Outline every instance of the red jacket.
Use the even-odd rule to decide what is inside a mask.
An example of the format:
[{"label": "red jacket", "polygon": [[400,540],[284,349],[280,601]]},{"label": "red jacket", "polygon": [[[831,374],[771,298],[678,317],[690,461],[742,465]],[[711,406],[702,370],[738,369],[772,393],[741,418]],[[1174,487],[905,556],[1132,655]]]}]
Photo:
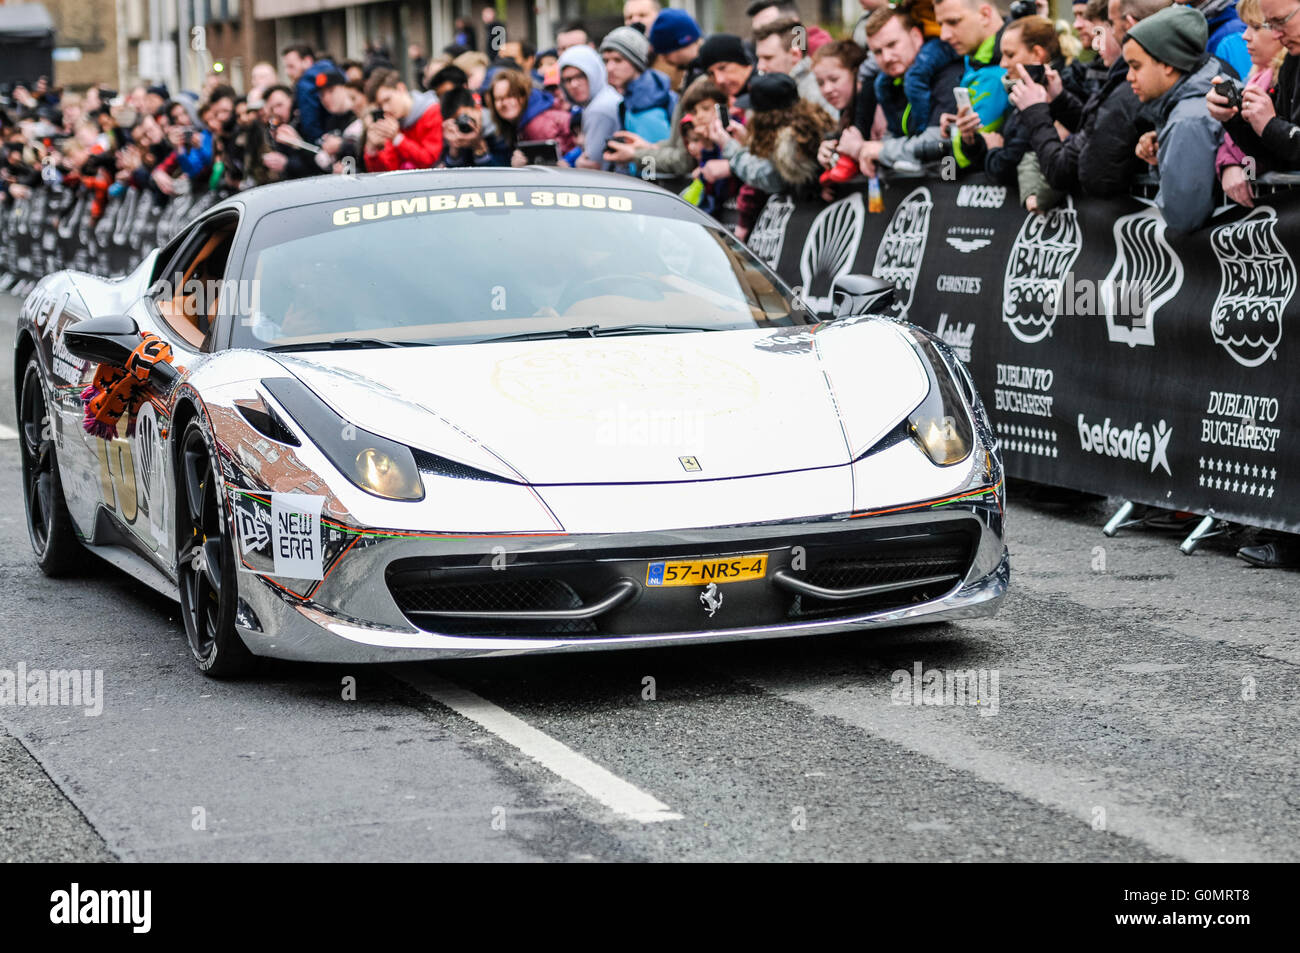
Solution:
[{"label": "red jacket", "polygon": [[403,129],[378,152],[367,151],[365,155],[366,171],[392,171],[434,167],[441,157],[443,146],[443,120],[435,98],[427,107],[412,126]]}]

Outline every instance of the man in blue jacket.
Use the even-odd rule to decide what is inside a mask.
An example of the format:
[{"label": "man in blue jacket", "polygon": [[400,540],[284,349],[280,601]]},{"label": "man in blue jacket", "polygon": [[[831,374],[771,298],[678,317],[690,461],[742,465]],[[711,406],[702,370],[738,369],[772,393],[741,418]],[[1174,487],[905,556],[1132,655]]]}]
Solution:
[{"label": "man in blue jacket", "polygon": [[621,128],[649,142],[657,142],[667,139],[671,132],[671,118],[675,109],[677,96],[672,92],[667,75],[648,67],[653,50],[648,40],[635,28],[624,26],[611,31],[602,41],[599,48],[606,69],[608,81],[623,97],[619,110]]},{"label": "man in blue jacket", "polygon": [[317,143],[325,132],[328,113],[321,101],[319,86],[324,84],[323,73],[337,69],[329,58],[317,60],[312,47],[304,43],[295,43],[285,47],[281,54],[285,72],[293,86],[297,117],[296,126],[303,140],[309,143]]}]

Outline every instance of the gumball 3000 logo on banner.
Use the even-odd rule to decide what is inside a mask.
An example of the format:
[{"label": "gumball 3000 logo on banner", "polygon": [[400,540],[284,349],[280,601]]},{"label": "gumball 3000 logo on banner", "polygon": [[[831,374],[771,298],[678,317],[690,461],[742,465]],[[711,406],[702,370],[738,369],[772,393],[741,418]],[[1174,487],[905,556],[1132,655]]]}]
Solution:
[{"label": "gumball 3000 logo on banner", "polygon": [[[932,179],[885,182],[883,213],[868,212],[859,192],[827,204],[775,196],[760,217],[752,239],[764,258],[824,316],[829,316],[834,279],[844,274],[873,274],[895,282],[898,300],[891,310],[940,335],[967,362],[995,427],[1009,475],[1300,532],[1300,462],[1286,426],[1287,413],[1300,399],[1285,329],[1296,302],[1297,272],[1290,248],[1300,247],[1300,193],[1262,197],[1254,210],[1225,205],[1198,233],[1171,233],[1151,201],[1134,197],[1070,199],[1041,215],[1018,208],[1016,190],[972,179],[958,183]],[[1241,407],[1261,408],[1278,419],[1230,417]]]}]

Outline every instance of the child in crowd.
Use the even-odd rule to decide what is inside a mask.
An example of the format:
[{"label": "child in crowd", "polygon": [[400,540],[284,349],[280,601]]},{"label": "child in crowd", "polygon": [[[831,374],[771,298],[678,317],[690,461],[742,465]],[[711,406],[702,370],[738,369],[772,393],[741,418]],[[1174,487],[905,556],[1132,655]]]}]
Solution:
[{"label": "child in crowd", "polygon": [[683,198],[710,215],[716,215],[731,192],[732,180],[723,178],[708,185],[704,175],[704,168],[709,161],[722,158],[721,149],[710,138],[707,127],[701,127],[691,114],[681,119],[681,135],[687,151],[696,163],[695,179],[681,194]]}]

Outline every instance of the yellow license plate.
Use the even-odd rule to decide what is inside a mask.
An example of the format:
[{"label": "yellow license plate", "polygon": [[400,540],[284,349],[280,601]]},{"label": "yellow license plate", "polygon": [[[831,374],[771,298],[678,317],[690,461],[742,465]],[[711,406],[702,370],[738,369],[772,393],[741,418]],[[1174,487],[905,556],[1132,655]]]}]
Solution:
[{"label": "yellow license plate", "polygon": [[765,578],[768,553],[710,559],[651,562],[647,567],[646,582],[647,587],[657,587],[717,584]]}]

